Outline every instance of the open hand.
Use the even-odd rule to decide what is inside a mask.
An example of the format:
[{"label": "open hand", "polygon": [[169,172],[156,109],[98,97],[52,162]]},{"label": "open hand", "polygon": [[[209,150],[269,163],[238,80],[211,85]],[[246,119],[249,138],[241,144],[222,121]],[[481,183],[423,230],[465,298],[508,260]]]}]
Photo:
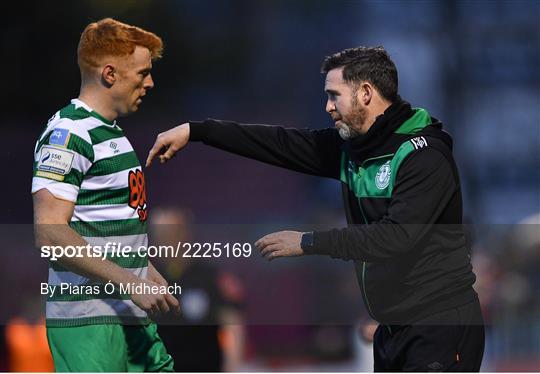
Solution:
[{"label": "open hand", "polygon": [[304,232],[290,231],[279,231],[281,232],[271,233],[261,238],[254,244],[260,251],[262,256],[269,260],[272,260],[279,257],[285,257],[300,256],[304,254],[304,252],[301,247],[301,239]]},{"label": "open hand", "polygon": [[[162,294],[158,293],[135,293],[131,295],[131,300],[142,309],[151,315],[155,315],[171,311],[176,314],[180,314],[180,306],[179,302],[172,294],[166,293]],[[149,280],[141,280],[140,284],[146,284],[150,287],[155,286],[160,286],[162,285]]]}]

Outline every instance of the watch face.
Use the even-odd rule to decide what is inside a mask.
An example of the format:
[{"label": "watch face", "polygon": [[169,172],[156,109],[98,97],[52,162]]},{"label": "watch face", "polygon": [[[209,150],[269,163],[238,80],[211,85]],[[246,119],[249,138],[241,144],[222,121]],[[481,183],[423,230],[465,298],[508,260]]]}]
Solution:
[{"label": "watch face", "polygon": [[302,248],[311,247],[313,246],[313,233],[311,232],[307,232],[302,235],[301,244],[301,246]]}]

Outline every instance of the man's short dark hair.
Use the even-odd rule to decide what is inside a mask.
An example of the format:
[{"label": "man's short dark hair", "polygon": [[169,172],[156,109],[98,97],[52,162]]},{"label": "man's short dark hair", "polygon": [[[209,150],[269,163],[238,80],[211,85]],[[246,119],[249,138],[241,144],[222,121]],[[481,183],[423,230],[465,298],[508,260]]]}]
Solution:
[{"label": "man's short dark hair", "polygon": [[363,81],[369,82],[378,90],[382,97],[391,102],[396,101],[398,93],[398,76],[396,66],[382,45],[376,47],[362,47],[350,48],[325,57],[321,70],[322,73],[327,73],[331,70],[342,67],[343,80],[348,83],[357,84]]}]

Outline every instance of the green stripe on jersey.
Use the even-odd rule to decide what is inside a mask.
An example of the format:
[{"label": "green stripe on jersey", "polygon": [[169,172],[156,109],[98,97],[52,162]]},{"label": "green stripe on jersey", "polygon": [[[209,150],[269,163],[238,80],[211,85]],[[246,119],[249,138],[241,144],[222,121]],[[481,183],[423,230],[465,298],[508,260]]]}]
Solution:
[{"label": "green stripe on jersey", "polygon": [[146,222],[141,222],[138,218],[131,219],[87,222],[77,221],[71,221],[69,226],[82,236],[93,237],[121,236],[147,234],[147,229]]},{"label": "green stripe on jersey", "polygon": [[73,150],[75,152],[87,158],[92,163],[94,159],[94,151],[92,145],[85,140],[75,134],[70,132],[68,144],[67,145],[67,149]]},{"label": "green stripe on jersey", "polygon": [[68,175],[67,174],[62,182],[65,183],[71,184],[79,187],[82,183],[83,177],[83,175],[79,170],[72,168]]},{"label": "green stripe on jersey", "polygon": [[69,105],[65,107],[59,111],[60,118],[65,118],[73,120],[80,120],[85,119],[91,116],[89,112],[83,108],[81,107],[77,108],[75,104],[69,104]]},{"label": "green stripe on jersey", "polygon": [[111,174],[136,167],[140,166],[140,163],[134,151],[131,151],[115,156],[100,160],[94,163],[88,171],[86,175],[89,176],[98,176]]},{"label": "green stripe on jersey", "polygon": [[83,189],[79,190],[79,193],[77,198],[76,205],[102,205],[123,204],[127,204],[129,201],[129,194],[130,196],[129,188],[119,188],[121,189],[107,190],[89,190]]},{"label": "green stripe on jersey", "polygon": [[103,126],[99,126],[88,131],[92,142],[92,144],[98,144],[108,140],[116,138],[123,137],[124,135],[123,131],[119,127]]},{"label": "green stripe on jersey", "polygon": [[114,122],[108,120],[95,111],[90,112],[83,107],[78,107],[74,104],[70,104],[59,111],[60,118],[65,118],[73,120],[80,120],[88,118],[93,117],[110,126],[114,126]]}]

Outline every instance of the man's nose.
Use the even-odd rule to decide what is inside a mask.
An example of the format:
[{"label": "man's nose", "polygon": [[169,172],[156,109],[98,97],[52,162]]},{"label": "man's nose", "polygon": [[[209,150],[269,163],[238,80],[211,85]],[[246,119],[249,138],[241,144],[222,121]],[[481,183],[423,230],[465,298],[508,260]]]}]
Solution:
[{"label": "man's nose", "polygon": [[327,113],[331,113],[331,112],[335,111],[335,103],[331,100],[327,100],[326,107],[326,111]]},{"label": "man's nose", "polygon": [[144,85],[144,88],[147,89],[152,89],[154,87],[154,83],[151,75],[148,75],[146,78]]}]

